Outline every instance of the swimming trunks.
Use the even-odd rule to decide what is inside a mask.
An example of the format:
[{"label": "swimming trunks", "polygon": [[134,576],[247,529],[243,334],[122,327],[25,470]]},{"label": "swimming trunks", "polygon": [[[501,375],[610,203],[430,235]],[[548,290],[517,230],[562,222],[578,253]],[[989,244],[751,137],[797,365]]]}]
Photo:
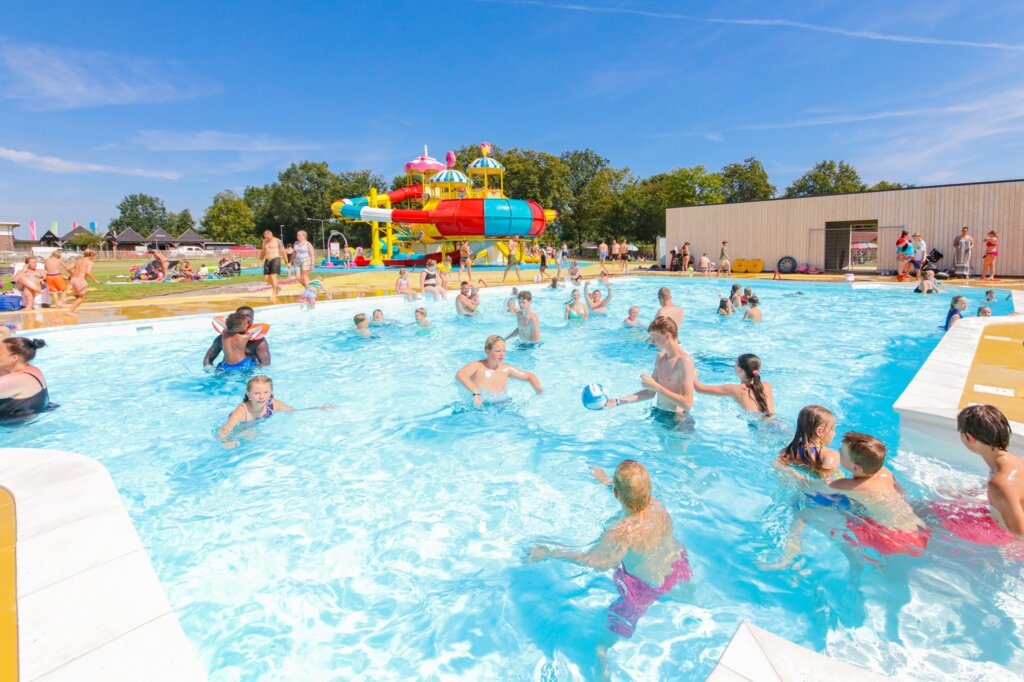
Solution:
[{"label": "swimming trunks", "polygon": [[6,398],[0,399],[0,418],[22,417],[42,412],[46,410],[49,404],[48,390],[38,376],[25,371],[20,372],[29,375],[39,383],[41,390],[34,395],[24,398]]},{"label": "swimming trunks", "polygon": [[672,565],[671,570],[659,587],[653,587],[643,580],[629,573],[621,562],[613,576],[620,598],[609,607],[607,628],[625,638],[630,638],[634,632],[638,621],[656,600],[666,594],[676,585],[681,582],[688,582],[693,575],[687,559],[686,549],[682,549]]},{"label": "swimming trunks", "polygon": [[52,274],[47,273],[45,276],[45,280],[48,287],[51,292],[59,292],[66,291],[68,285],[64,275],[60,273]]},{"label": "swimming trunks", "polygon": [[264,276],[273,275],[280,275],[281,269],[281,258],[275,258],[264,260],[263,271]]},{"label": "swimming trunks", "polygon": [[227,373],[245,372],[255,370],[259,365],[251,357],[247,356],[242,360],[233,364],[222,361],[216,365],[217,371]]},{"label": "swimming trunks", "polygon": [[920,528],[913,532],[900,530],[886,527],[869,518],[854,517],[847,518],[846,524],[851,534],[844,534],[843,537],[852,545],[865,547],[873,549],[883,556],[898,554],[906,554],[912,556],[920,556],[925,550],[930,539],[930,533],[927,528]]},{"label": "swimming trunks", "polygon": [[997,546],[1007,545],[1017,541],[1016,537],[1003,528],[993,517],[988,507],[974,500],[959,500],[955,501],[932,501],[929,505],[930,509],[938,518],[943,528],[958,538],[977,544]]}]

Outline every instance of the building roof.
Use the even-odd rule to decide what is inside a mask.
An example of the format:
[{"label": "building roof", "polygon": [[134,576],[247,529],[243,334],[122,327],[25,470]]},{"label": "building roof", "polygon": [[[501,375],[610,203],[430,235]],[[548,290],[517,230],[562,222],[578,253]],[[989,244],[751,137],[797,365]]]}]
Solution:
[{"label": "building roof", "polygon": [[138,232],[131,228],[127,228],[114,238],[120,244],[145,244],[147,240],[138,233]]},{"label": "building roof", "polygon": [[158,228],[152,232],[147,236],[146,240],[150,242],[161,241],[168,241],[166,242],[174,241],[175,238],[170,235],[167,231],[162,228]]},{"label": "building roof", "polygon": [[62,241],[65,241],[75,235],[82,234],[93,234],[89,229],[83,226],[79,225],[72,230],[63,235]]},{"label": "building roof", "polygon": [[173,240],[179,244],[204,244],[208,241],[193,229],[189,228],[183,232]]},{"label": "building roof", "polygon": [[48,230],[40,236],[38,241],[39,243],[46,242],[54,242],[59,243],[60,239],[53,231]]}]

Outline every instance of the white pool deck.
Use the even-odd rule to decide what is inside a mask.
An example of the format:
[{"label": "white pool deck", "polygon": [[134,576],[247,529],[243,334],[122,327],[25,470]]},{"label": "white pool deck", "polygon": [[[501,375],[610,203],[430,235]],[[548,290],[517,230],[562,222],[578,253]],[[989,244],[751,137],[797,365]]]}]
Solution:
[{"label": "white pool deck", "polygon": [[[205,670],[171,608],[107,469],[89,457],[53,450],[0,448],[0,481],[15,497],[17,528],[17,593],[20,681],[117,682],[130,680],[189,682],[207,679]],[[965,319],[946,335],[893,407],[901,417],[902,440],[912,439],[954,463],[975,469],[979,464],[957,448],[955,417],[976,347],[989,320],[1005,322],[1006,318]],[[876,674],[816,653],[745,622],[740,625],[708,679],[717,682],[740,680],[789,682],[799,680],[881,680]],[[79,336],[133,336],[209,325],[209,314],[163,320],[135,321],[39,331],[34,334],[64,333]],[[357,299],[321,303],[318,307],[366,307]],[[1016,442],[1024,441],[1024,424],[1013,423]],[[1014,293],[1015,310],[1024,312],[1024,293]],[[481,293],[488,297],[499,295],[498,286]]]},{"label": "white pool deck", "polygon": [[93,459],[57,450],[0,448],[0,482],[14,496],[17,527],[16,546],[18,645],[21,682],[198,682],[208,678],[174,614],[107,469]]}]

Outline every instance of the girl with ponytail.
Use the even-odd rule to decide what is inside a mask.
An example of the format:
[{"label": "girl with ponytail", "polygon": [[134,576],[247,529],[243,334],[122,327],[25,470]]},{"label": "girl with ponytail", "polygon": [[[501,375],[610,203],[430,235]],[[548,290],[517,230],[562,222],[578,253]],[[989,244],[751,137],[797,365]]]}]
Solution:
[{"label": "girl with ponytail", "polygon": [[706,394],[730,397],[742,406],[749,413],[760,413],[767,417],[774,413],[774,399],[771,384],[763,382],[760,377],[761,361],[759,357],[753,354],[743,354],[738,357],[735,366],[735,372],[741,383],[737,384],[710,385],[704,384],[695,378],[694,387],[697,392]]}]

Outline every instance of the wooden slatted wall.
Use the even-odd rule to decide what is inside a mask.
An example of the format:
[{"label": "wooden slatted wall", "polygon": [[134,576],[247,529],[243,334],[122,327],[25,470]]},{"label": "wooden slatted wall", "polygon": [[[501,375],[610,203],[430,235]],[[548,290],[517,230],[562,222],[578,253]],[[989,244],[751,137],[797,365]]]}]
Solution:
[{"label": "wooden slatted wall", "polygon": [[991,229],[998,230],[1000,243],[997,275],[1024,276],[1024,179],[1004,182],[968,184],[795,199],[675,208],[666,210],[666,232],[668,248],[677,248],[689,240],[695,261],[705,252],[713,260],[717,260],[722,239],[728,239],[732,258],[763,259],[767,270],[772,270],[779,259],[787,255],[821,268],[824,256],[824,225],[832,221],[876,221],[879,226],[879,269],[887,272],[896,270],[895,242],[901,229],[922,234],[929,248],[938,248],[945,256],[939,267],[951,268],[954,260],[953,239],[964,225],[969,226],[976,243],[972,258],[972,272],[980,273],[986,232]]}]

